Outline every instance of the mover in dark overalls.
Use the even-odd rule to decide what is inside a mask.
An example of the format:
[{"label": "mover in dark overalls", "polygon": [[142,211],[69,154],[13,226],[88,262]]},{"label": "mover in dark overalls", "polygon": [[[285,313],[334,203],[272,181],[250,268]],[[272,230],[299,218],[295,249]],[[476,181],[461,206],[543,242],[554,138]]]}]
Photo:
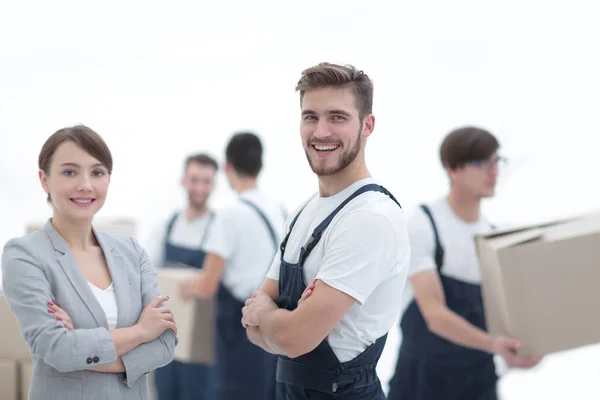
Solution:
[{"label": "mover in dark overalls", "polygon": [[[153,237],[153,242],[148,247],[154,263],[159,268],[183,264],[190,267],[201,269],[204,263],[205,253],[204,247],[210,232],[214,217],[214,212],[208,209],[207,201],[214,188],[214,181],[218,166],[213,158],[205,154],[198,154],[187,157],[182,184],[187,191],[188,201],[187,207],[180,212],[176,212],[172,216]],[[155,383],[157,391],[158,400],[216,400],[216,367],[202,364],[183,362],[176,360],[155,371]]]},{"label": "mover in dark overalls", "polygon": [[473,236],[493,228],[480,214],[481,200],[494,194],[499,162],[503,160],[498,154],[499,142],[489,132],[473,127],[464,127],[451,132],[441,144],[441,160],[450,178],[451,186],[449,195],[428,205],[422,205],[408,222],[411,248],[410,284],[406,291],[405,308],[400,324],[402,337],[395,373],[390,383],[389,400],[497,400],[497,376],[494,355],[499,354],[510,367],[533,367],[540,359],[521,359],[515,355],[519,342],[511,338],[490,336],[487,332],[480,285],[480,272]]},{"label": "mover in dark overalls", "polygon": [[[321,64],[305,71],[298,85],[302,110],[301,137],[309,163],[319,182],[319,192],[295,212],[261,291],[257,291],[246,301],[242,321],[252,342],[270,352],[279,354],[277,365],[277,400],[314,399],[386,399],[375,370],[386,341],[387,334],[399,315],[401,299],[407,276],[409,257],[408,234],[400,203],[371,176],[365,164],[365,145],[374,128],[372,109],[373,86],[367,75],[349,66]],[[313,286],[309,297],[298,304],[308,284]]]},{"label": "mover in dark overalls", "polygon": [[257,136],[249,132],[234,134],[227,146],[225,170],[230,186],[240,195],[237,202],[218,211],[205,248],[208,254],[201,274],[182,285],[183,295],[201,297],[216,296],[216,362],[218,373],[218,400],[273,400],[275,396],[275,378],[276,356],[250,343],[240,322],[245,299],[260,288],[283,236],[285,218],[280,203],[257,188],[257,178],[262,168],[262,144]]}]

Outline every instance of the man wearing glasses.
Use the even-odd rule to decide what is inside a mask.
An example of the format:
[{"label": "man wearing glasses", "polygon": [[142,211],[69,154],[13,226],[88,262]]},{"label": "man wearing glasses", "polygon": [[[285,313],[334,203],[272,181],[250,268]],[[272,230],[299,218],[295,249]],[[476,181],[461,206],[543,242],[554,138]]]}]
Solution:
[{"label": "man wearing glasses", "polygon": [[504,159],[498,155],[499,143],[491,133],[475,127],[464,127],[453,131],[444,139],[440,149],[441,162],[449,177],[450,190],[448,195],[428,205],[423,204],[410,219],[408,225],[411,249],[409,280],[404,297],[405,308],[401,320],[402,339],[395,374],[390,383],[389,400],[413,399],[418,400],[497,400],[497,378],[493,356],[500,355],[510,367],[527,368],[535,366],[541,359],[524,359],[515,355],[520,342],[514,338],[490,336],[487,332],[480,288],[480,271],[473,236],[494,228],[480,213],[481,199],[493,197],[500,164]]}]

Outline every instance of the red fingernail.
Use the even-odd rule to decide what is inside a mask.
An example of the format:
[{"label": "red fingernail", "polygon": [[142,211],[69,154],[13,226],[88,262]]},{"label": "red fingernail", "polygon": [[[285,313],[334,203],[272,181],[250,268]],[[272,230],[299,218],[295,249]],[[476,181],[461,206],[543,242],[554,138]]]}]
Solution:
[{"label": "red fingernail", "polygon": [[57,318],[58,321],[62,321],[62,318],[58,317]]},{"label": "red fingernail", "polygon": [[55,313],[55,311],[53,310],[48,310],[49,313]]}]

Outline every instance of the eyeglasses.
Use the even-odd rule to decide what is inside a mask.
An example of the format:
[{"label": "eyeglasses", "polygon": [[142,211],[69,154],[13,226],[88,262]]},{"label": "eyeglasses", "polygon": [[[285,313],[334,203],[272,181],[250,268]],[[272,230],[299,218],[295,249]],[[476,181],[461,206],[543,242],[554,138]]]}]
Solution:
[{"label": "eyeglasses", "polygon": [[506,164],[507,163],[507,159],[503,157],[499,157],[494,159],[480,160],[472,160],[467,162],[468,164],[487,170],[492,170],[494,167]]}]

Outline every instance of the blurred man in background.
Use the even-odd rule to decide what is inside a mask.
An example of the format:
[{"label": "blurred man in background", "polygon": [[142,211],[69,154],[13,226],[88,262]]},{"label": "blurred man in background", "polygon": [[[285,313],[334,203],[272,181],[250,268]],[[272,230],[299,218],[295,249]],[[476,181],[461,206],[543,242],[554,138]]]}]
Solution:
[{"label": "blurred man in background", "polygon": [[271,400],[275,398],[275,356],[254,345],[247,339],[246,332],[240,321],[245,300],[256,290],[260,289],[283,235],[285,217],[280,203],[257,187],[257,180],[262,168],[263,147],[260,140],[254,133],[242,132],[234,135],[227,144],[225,170],[229,184],[239,197],[236,203],[219,211],[205,247],[208,254],[202,271],[181,286],[181,292],[184,297],[206,298],[215,295],[217,300],[216,321],[216,361],[218,372],[218,400]]},{"label": "blurred man in background", "polygon": [[480,270],[474,242],[474,235],[487,232],[494,227],[480,214],[481,199],[494,196],[499,166],[505,160],[498,154],[499,144],[496,138],[487,131],[473,127],[464,127],[451,132],[443,141],[440,151],[441,162],[450,179],[450,191],[448,195],[428,205],[423,204],[409,220],[411,255],[409,281],[404,300],[406,308],[401,320],[402,339],[395,374],[390,383],[389,400],[497,400],[497,378],[493,356],[500,355],[510,367],[530,368],[538,363],[540,359],[523,359],[515,355],[520,343],[512,338],[490,336],[487,332],[480,285]]},{"label": "blurred man in background", "polygon": [[[209,210],[207,202],[214,188],[215,176],[218,169],[218,164],[213,158],[205,154],[196,154],[188,157],[185,162],[184,176],[181,183],[187,192],[188,202],[184,210],[174,212],[166,222],[161,224],[157,232],[152,237],[152,242],[147,248],[153,263],[157,268],[181,265],[202,269],[206,253],[205,246],[215,216],[213,211]],[[155,382],[157,390],[158,400],[216,400],[216,368],[212,366],[185,362],[175,361],[155,371]]]}]

